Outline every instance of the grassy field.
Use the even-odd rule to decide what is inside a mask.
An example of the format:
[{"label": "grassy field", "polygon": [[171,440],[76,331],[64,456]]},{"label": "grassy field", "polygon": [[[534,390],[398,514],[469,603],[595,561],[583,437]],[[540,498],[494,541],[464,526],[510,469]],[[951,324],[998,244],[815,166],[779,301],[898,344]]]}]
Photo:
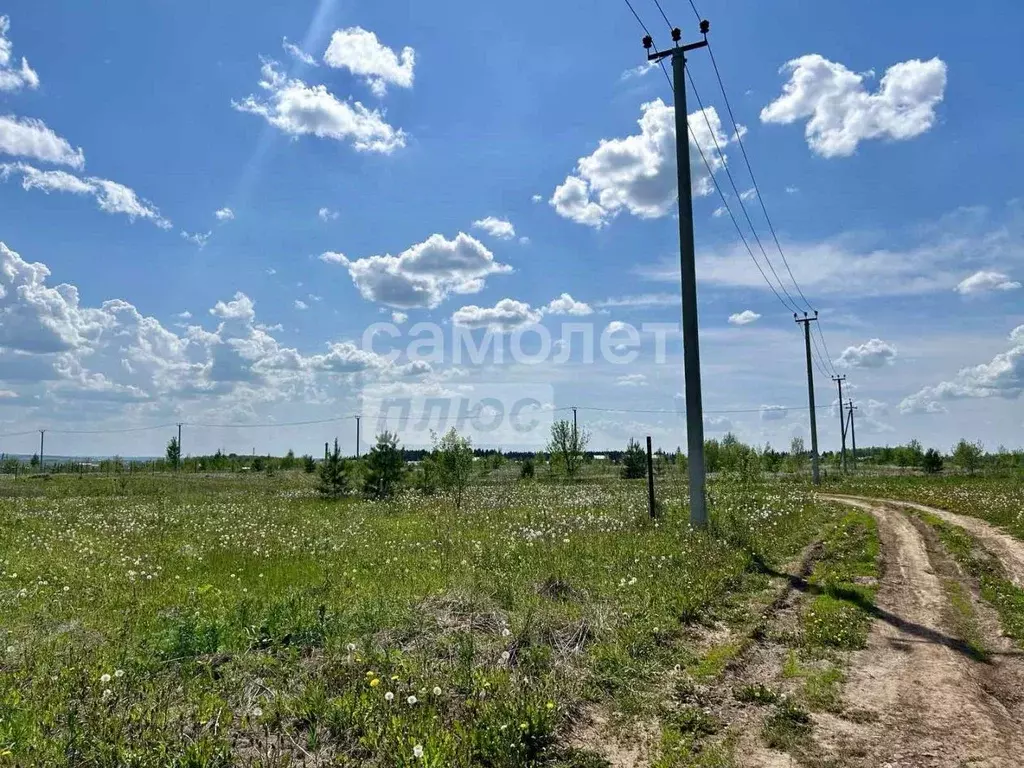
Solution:
[{"label": "grassy field", "polygon": [[843,492],[878,497],[911,501],[981,518],[1002,528],[1019,538],[1024,538],[1024,475],[954,475],[932,476],[924,475],[878,476],[867,473],[836,481],[835,488]]},{"label": "grassy field", "polygon": [[[695,535],[686,524],[685,488],[667,484],[659,490],[666,514],[657,524],[647,520],[644,481],[561,485],[518,481],[474,486],[460,515],[444,498],[408,494],[390,502],[320,501],[308,475],[281,473],[269,476],[137,476],[126,483],[101,477],[0,480],[0,764],[117,766],[324,765],[437,766],[604,765],[575,734],[582,713],[601,712],[621,729],[662,729],[675,680],[687,670],[716,669],[715,653],[706,640],[708,625],[743,625],[767,582],[762,564],[779,567],[797,555],[822,529],[827,513],[797,486],[719,482],[713,485],[715,535]],[[699,760],[674,743],[659,765],[687,765]]]}]

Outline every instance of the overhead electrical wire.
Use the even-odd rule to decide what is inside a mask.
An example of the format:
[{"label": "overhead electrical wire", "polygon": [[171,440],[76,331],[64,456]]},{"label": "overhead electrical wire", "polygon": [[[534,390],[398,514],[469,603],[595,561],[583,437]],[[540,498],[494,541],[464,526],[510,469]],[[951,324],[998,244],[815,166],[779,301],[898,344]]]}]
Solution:
[{"label": "overhead electrical wire", "polygon": [[[767,208],[755,175],[727,92],[710,40],[708,40],[707,49],[731,124],[759,204],[777,250],[793,285],[809,311],[816,311],[804,293],[791,268]],[[837,375],[819,319],[817,333],[824,348],[824,355],[818,348],[818,355],[823,358],[832,375]],[[698,21],[703,20],[693,1],[689,0],[689,5]]]},{"label": "overhead electrical wire", "polygon": [[[703,103],[689,69],[686,69],[687,77],[720,159],[734,193],[753,236],[762,254],[778,284],[789,301],[786,307],[792,311],[801,311],[779,277],[759,237],[747,210],[742,196],[738,188],[717,138],[716,133],[704,108]],[[696,136],[693,140],[696,144]],[[709,169],[709,173],[714,173]]]}]

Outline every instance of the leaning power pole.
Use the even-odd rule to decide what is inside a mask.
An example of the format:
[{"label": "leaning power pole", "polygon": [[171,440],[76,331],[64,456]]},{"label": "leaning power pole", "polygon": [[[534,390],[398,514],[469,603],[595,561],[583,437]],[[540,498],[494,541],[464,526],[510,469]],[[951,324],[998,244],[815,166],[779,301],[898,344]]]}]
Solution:
[{"label": "leaning power pole", "polygon": [[812,364],[810,332],[810,322],[817,321],[817,311],[813,317],[808,316],[805,311],[803,319],[794,314],[795,321],[804,326],[807,377],[808,385],[811,441],[812,480],[815,485],[820,484],[816,415]]},{"label": "leaning power pole", "polygon": [[[698,325],[698,316],[691,178],[686,101],[686,52],[707,46],[708,21],[704,20],[699,23],[704,40],[681,46],[682,33],[678,27],[671,30],[674,47],[668,50],[648,54],[648,61],[659,61],[668,56],[672,58],[676,146],[681,276],[682,322],[684,361],[684,378],[687,430],[690,520],[694,528],[706,528],[708,521],[706,498],[706,486]],[[648,34],[642,41],[646,50],[653,48],[653,39]]]},{"label": "leaning power pole", "polygon": [[846,375],[838,376],[831,376],[833,382],[837,383],[839,398],[839,406],[838,410],[839,414],[841,430],[841,466],[845,472],[847,468],[846,447],[846,428],[843,407],[842,384],[846,379]]},{"label": "leaning power pole", "polygon": [[849,428],[852,440],[852,452],[851,456],[852,460],[851,464],[853,469],[856,470],[856,448],[855,431],[854,412],[857,408],[851,399],[848,404],[849,424],[848,428]]}]

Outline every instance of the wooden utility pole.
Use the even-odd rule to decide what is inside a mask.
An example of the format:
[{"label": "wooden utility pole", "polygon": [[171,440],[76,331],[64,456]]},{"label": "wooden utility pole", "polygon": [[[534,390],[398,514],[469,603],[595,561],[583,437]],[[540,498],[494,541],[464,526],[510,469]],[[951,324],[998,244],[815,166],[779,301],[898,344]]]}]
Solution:
[{"label": "wooden utility pole", "polygon": [[[681,46],[682,32],[676,27],[671,32],[674,47],[667,50],[648,54],[648,61],[658,61],[671,55],[673,74],[674,108],[679,222],[683,349],[684,353],[684,381],[687,429],[690,518],[691,524],[696,528],[706,528],[708,520],[706,498],[706,485],[698,324],[697,287],[696,282],[690,159],[686,102],[686,52],[707,46],[706,36],[709,30],[709,24],[706,20],[699,23],[704,40]],[[653,48],[653,39],[648,35],[642,41],[646,50]]]},{"label": "wooden utility pole", "polygon": [[818,446],[816,424],[816,414],[810,336],[810,322],[817,321],[817,311],[812,318],[805,312],[802,318],[794,314],[795,321],[803,326],[805,339],[806,367],[808,386],[811,441],[812,483],[816,485],[820,485]]},{"label": "wooden utility pole", "polygon": [[647,460],[648,503],[649,509],[649,517],[654,520],[657,516],[655,501],[654,478],[653,467],[652,444],[652,438],[648,435],[646,438]]},{"label": "wooden utility pole", "polygon": [[355,455],[357,459],[360,457],[360,424],[361,418],[360,414],[355,416],[356,426],[356,446]]}]

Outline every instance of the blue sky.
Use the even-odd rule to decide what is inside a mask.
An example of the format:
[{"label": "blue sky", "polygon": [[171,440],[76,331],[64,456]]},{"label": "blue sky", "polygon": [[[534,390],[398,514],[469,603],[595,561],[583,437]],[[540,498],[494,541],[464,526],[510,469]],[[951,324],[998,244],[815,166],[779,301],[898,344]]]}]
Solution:
[{"label": "blue sky", "polygon": [[[0,435],[43,428],[100,432],[178,422],[241,425],[191,430],[187,450],[312,451],[337,432],[352,451],[349,426],[246,428],[357,413],[365,386],[425,395],[490,387],[540,387],[547,406],[673,411],[682,387],[679,336],[669,337],[667,361],[657,362],[649,333],[630,364],[584,363],[575,348],[565,362],[456,365],[449,355],[424,365],[383,361],[386,344],[362,345],[364,329],[397,313],[404,335],[415,322],[497,330],[507,345],[513,329],[538,321],[558,340],[565,322],[590,324],[597,339],[609,324],[679,321],[671,92],[660,70],[644,71],[641,31],[624,3],[550,4],[308,2],[74,3],[0,5],[0,382]],[[1007,65],[1024,13],[1013,4],[985,4],[964,21],[961,3],[839,4],[705,0],[696,6],[711,22],[711,41],[764,200],[797,280],[820,317],[832,358],[821,365],[847,375],[860,409],[859,443],[923,442],[946,448],[961,436],[1020,447],[1024,431],[1024,203],[1019,202],[1024,85]],[[693,166],[705,408],[707,432],[782,445],[807,432],[803,345],[791,314],[770,292],[739,242],[704,169]],[[741,212],[707,128],[710,121],[741,193],[752,187],[706,52],[696,51],[689,61],[709,122],[690,93],[691,124],[737,217]],[[674,414],[583,411],[599,448],[651,433],[667,449],[686,444],[682,420]],[[165,430],[48,437],[54,453],[159,453]],[[754,198],[744,201],[787,289],[796,295]],[[688,40],[696,37],[696,19],[686,2],[662,4]],[[652,1],[634,3],[661,47],[670,39]],[[818,412],[822,449],[838,443],[837,417]],[[27,452],[34,437],[0,438],[0,451]],[[835,399],[832,383],[817,376],[819,402]]]}]

